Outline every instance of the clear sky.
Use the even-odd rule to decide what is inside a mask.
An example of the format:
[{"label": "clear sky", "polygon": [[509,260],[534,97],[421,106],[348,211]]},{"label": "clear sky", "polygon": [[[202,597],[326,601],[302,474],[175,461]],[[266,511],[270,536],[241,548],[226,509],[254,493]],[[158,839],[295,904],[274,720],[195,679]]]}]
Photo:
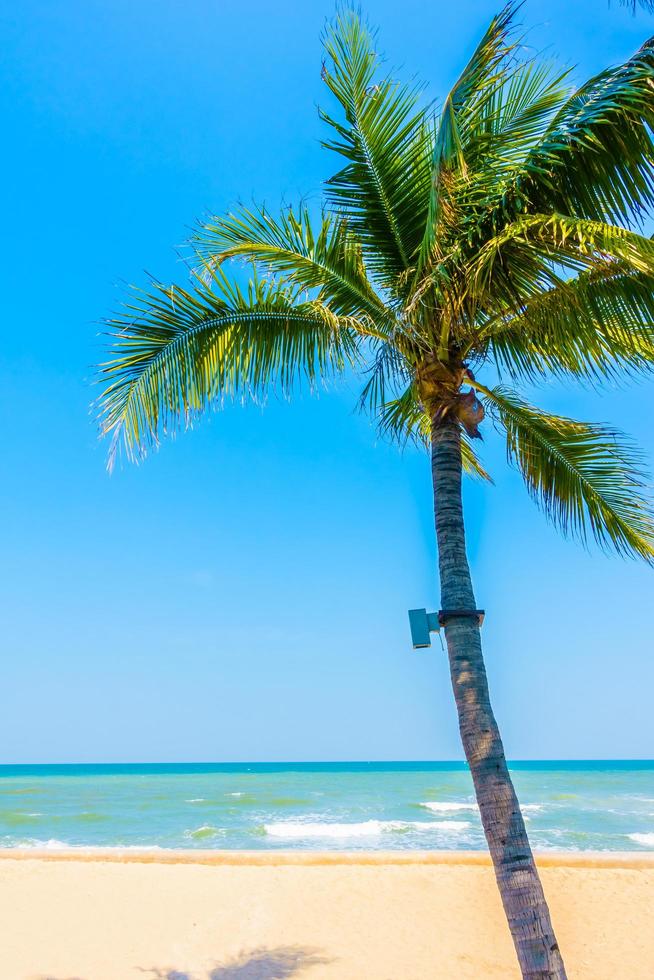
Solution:
[{"label": "clear sky", "polygon": [[[333,7],[317,0],[238,3],[222,0],[25,0],[0,5],[3,56],[0,63],[3,315],[0,355],[0,762],[205,760],[434,759],[462,757],[445,659],[438,640],[430,651],[411,651],[406,611],[411,606],[438,608],[430,478],[426,456],[380,444],[367,419],[352,413],[357,391],[349,384],[261,409],[234,407],[212,416],[138,467],[123,466],[109,478],[90,414],[92,367],[103,355],[98,321],[121,301],[124,282],[144,283],[144,269],[162,278],[185,277],[176,252],[196,217],[243,199],[316,201],[334,162],[319,146],[320,32]],[[494,702],[510,758],[653,757],[652,570],[562,541],[530,502],[518,476],[506,468],[500,440],[488,432],[484,457],[496,480],[496,488],[466,487],[469,545],[479,604],[487,609],[484,639]],[[445,94],[499,2],[426,3],[422,0],[370,0],[365,7],[390,63],[429,82],[433,97]],[[599,0],[527,0],[522,16],[532,46],[577,67],[579,80],[629,55],[654,29],[654,19]],[[650,384],[593,394],[548,384],[537,396],[545,407],[627,429],[654,458]]]}]

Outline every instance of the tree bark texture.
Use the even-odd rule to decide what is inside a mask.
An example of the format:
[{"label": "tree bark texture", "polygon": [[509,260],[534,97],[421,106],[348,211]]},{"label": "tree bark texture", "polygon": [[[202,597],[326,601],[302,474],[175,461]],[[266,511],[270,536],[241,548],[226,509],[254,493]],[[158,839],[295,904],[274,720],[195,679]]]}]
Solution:
[{"label": "tree bark texture", "polygon": [[[482,653],[480,627],[476,618],[454,616],[446,620],[445,633],[451,676],[464,752],[470,768],[482,822],[503,904],[523,977],[533,980],[566,980],[565,970],[517,798],[508,769],[498,727],[491,706],[487,679]],[[433,421],[432,428],[432,470],[436,533],[438,548],[442,609],[475,611],[476,605],[466,551],[461,486],[462,479],[461,436],[458,423],[452,420]]]}]

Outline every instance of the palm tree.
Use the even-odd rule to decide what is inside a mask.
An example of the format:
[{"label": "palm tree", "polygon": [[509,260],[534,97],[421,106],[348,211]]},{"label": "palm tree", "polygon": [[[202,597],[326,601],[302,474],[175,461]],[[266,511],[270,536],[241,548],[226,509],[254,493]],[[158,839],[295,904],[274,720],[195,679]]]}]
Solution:
[{"label": "palm tree", "polygon": [[461,734],[501,895],[524,978],[564,978],[565,972],[490,702],[481,646],[480,622],[467,559],[461,494],[462,472],[489,479],[474,449],[485,415],[506,435],[508,459],[518,467],[530,493],[561,531],[651,561],[654,557],[654,530],[638,454],[611,429],[543,412],[518,393],[519,386],[553,376],[588,383],[639,374],[654,362],[654,242],[639,233],[639,222],[654,202],[653,42],[646,43],[630,60],[573,89],[566,74],[523,54],[514,26],[516,4],[510,3],[493,21],[439,111],[423,105],[420,91],[381,74],[371,35],[357,13],[343,11],[326,33],[323,74],[334,110],[320,112],[330,134],[323,144],[342,161],[338,172],[327,182],[325,210],[315,220],[306,207],[284,209],[277,217],[264,207],[243,207],[200,224],[193,237],[193,282],[188,287],[157,284],[135,295],[111,323],[112,355],[102,366],[101,430],[112,437],[111,461],[120,446],[137,459],[168,433],[231,395],[259,399],[273,386],[286,392],[347,370],[364,374],[361,403],[375,415],[382,432],[401,441],[414,439],[430,448],[445,635]]}]

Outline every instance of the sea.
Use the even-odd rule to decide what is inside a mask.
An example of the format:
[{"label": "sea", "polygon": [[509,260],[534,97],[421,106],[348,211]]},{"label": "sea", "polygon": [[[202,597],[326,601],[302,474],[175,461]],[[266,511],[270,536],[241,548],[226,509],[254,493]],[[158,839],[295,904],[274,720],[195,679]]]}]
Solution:
[{"label": "sea", "polygon": [[[323,762],[317,763],[0,765],[0,848],[71,848],[396,850],[483,849],[485,844],[469,771],[463,762]],[[544,761],[509,763],[533,847],[539,850],[576,851],[654,851],[654,761]]]}]

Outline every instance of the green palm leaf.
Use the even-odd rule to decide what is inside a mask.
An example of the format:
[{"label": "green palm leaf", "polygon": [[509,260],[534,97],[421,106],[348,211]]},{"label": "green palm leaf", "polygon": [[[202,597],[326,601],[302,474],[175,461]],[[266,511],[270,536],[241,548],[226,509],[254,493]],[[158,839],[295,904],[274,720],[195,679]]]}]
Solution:
[{"label": "green palm leaf", "polygon": [[308,209],[302,208],[295,212],[289,208],[275,218],[263,208],[242,209],[223,218],[215,217],[201,226],[194,236],[195,249],[205,262],[214,265],[230,258],[241,257],[258,263],[273,274],[291,278],[296,286],[312,291],[335,312],[367,319],[371,336],[387,336],[394,321],[393,314],[373,288],[367,276],[360,242],[351,232],[345,220],[325,215],[317,232],[313,230]]},{"label": "green palm leaf", "polygon": [[562,271],[576,272],[605,264],[608,258],[619,261],[633,271],[654,277],[654,241],[622,227],[554,213],[523,216],[504,227],[500,234],[487,240],[475,256],[467,271],[468,291],[475,302],[489,306],[492,302],[491,293],[501,298],[501,304],[510,299],[514,304],[525,302],[543,289],[559,282]]},{"label": "green palm leaf", "polygon": [[419,107],[418,90],[396,83],[392,78],[378,78],[379,64],[371,35],[359,17],[352,11],[344,11],[327,33],[325,44],[328,60],[323,70],[324,80],[342,108],[345,118],[342,123],[323,110],[320,114],[336,135],[322,144],[346,159],[346,166],[327,181],[327,198],[345,215],[362,244],[368,264],[379,281],[388,289],[397,289],[397,280],[411,265],[424,232],[430,172],[430,129],[425,111]]},{"label": "green palm leaf", "polygon": [[561,107],[537,146],[533,148],[519,168],[514,189],[518,196],[528,199],[534,210],[552,210],[607,222],[629,222],[638,210],[651,208],[654,203],[654,175],[652,133],[654,122],[654,100],[651,93],[654,80],[654,41],[650,40],[625,64],[600,73],[572,94]]},{"label": "green palm leaf", "polygon": [[[396,399],[391,399],[379,406],[376,413],[380,434],[403,447],[409,442],[428,449],[431,447],[432,425],[429,414],[420,403],[415,384],[410,384]],[[461,436],[461,450],[463,471],[469,476],[491,483],[492,479],[483,466],[467,434],[462,429]]]},{"label": "green palm leaf", "polygon": [[532,381],[550,374],[575,377],[596,382],[606,378],[613,380],[626,373],[637,375],[654,368],[654,294],[650,275],[639,272],[635,273],[620,262],[610,261],[538,294],[515,310],[492,318],[481,330],[477,343],[488,344],[497,366],[508,370],[513,377],[524,377]]},{"label": "green palm leaf", "polygon": [[130,459],[141,456],[158,443],[161,433],[174,431],[180,424],[189,425],[197,415],[227,397],[239,395],[257,400],[276,384],[285,393],[303,378],[313,385],[320,378],[340,371],[356,358],[358,325],[352,317],[340,317],[319,301],[302,301],[289,286],[252,279],[245,294],[218,270],[212,270],[209,285],[201,281],[193,291],[155,284],[151,292],[137,292],[124,313],[109,320],[115,357],[101,365],[101,378],[105,385],[101,402],[100,424],[103,433],[112,435],[111,463],[122,443]]},{"label": "green palm leaf", "polygon": [[[570,71],[561,72],[547,63],[529,60],[515,66],[507,72],[502,72],[473,113],[463,113],[461,136],[468,174],[473,173],[473,193],[478,193],[477,183],[487,188],[490,181],[497,182],[497,189],[503,187],[502,180],[513,177],[516,165],[520,164],[531,149],[537,146],[568,93],[566,82]],[[509,50],[507,56],[514,57]]]},{"label": "green palm leaf", "polygon": [[649,497],[645,495],[643,464],[640,454],[620,441],[620,435],[611,429],[545,413],[526,403],[509,390],[499,387],[490,389],[476,383],[475,387],[484,397],[487,406],[506,432],[508,458],[518,466],[530,493],[548,516],[561,530],[586,541],[590,535],[603,547],[611,546],[624,555],[637,555],[654,563],[654,524]]},{"label": "green palm leaf", "polygon": [[432,156],[431,183],[428,213],[421,245],[420,266],[424,266],[432,252],[438,237],[438,227],[444,203],[443,196],[447,194],[447,175],[456,170],[467,174],[467,162],[465,150],[465,133],[472,128],[474,117],[479,115],[501,82],[501,65],[511,51],[510,34],[516,3],[509,3],[492,21],[468,63],[445,100],[437,130]]}]

